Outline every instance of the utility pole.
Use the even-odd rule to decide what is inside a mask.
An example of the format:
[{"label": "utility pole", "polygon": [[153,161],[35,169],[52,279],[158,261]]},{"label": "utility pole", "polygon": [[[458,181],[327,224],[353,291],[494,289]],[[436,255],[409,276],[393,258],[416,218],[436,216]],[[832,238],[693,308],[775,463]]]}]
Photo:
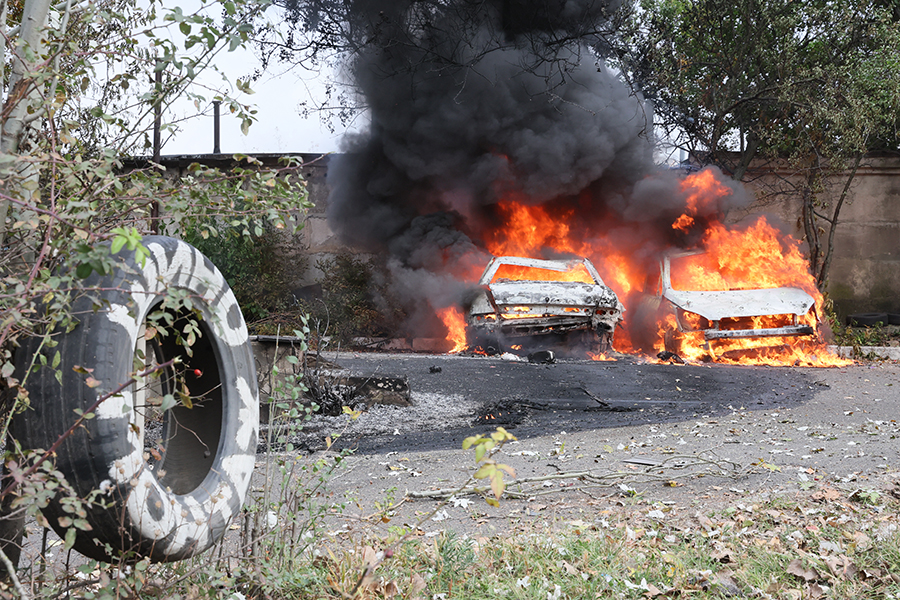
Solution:
[{"label": "utility pole", "polygon": [[[153,162],[159,165],[161,158],[161,118],[162,74],[162,70],[156,70],[155,75],[154,112],[153,145]],[[151,233],[155,235],[159,234],[159,202],[155,199],[151,201],[150,212],[150,225]]]},{"label": "utility pole", "polygon": [[221,154],[220,145],[220,106],[221,102],[220,100],[213,101],[214,113],[214,135],[213,154]]}]

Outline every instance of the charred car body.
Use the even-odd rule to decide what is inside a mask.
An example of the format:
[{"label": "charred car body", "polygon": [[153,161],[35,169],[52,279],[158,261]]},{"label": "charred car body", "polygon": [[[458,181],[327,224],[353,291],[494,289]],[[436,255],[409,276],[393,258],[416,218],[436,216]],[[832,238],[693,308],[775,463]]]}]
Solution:
[{"label": "charred car body", "polygon": [[467,324],[469,346],[488,352],[499,351],[508,345],[525,345],[540,336],[565,336],[567,344],[572,344],[572,336],[583,335],[592,350],[603,352],[610,350],[615,327],[621,322],[624,309],[613,290],[604,284],[594,265],[587,259],[559,260],[545,260],[506,256],[492,258],[480,279],[478,287],[469,305]]},{"label": "charred car body", "polygon": [[[792,287],[698,291],[677,289],[672,286],[672,260],[703,254],[700,252],[684,252],[664,255],[660,263],[660,276],[657,302],[662,310],[674,312],[677,327],[680,332],[702,332],[707,344],[707,348],[712,355],[711,341],[744,338],[757,338],[816,335],[816,330],[813,326],[799,323],[801,319],[814,308],[815,299],[801,288]],[[676,332],[666,332],[666,351],[676,352],[671,336]],[[781,321],[777,326],[759,326],[761,316],[771,323]]]}]

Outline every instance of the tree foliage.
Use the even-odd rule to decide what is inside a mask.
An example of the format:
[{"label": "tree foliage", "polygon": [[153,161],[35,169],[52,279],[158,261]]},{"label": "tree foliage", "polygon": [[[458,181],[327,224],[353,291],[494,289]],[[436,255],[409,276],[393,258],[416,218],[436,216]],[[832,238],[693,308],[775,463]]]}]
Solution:
[{"label": "tree foliage", "polygon": [[878,0],[818,0],[810,2],[743,0],[728,2],[721,0],[644,0],[616,49],[617,63],[645,95],[654,101],[661,123],[680,148],[717,166],[741,181],[754,158],[785,160],[796,172],[794,193],[802,198],[804,228],[810,248],[810,263],[821,287],[825,285],[839,212],[862,156],[871,151],[897,150],[898,109],[900,105],[900,27],[894,5]]}]

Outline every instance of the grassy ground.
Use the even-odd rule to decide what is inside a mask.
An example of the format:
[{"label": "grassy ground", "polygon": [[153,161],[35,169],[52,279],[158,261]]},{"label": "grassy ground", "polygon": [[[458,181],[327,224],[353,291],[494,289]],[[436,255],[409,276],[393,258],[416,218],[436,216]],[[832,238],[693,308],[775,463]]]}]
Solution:
[{"label": "grassy ground", "polygon": [[[824,598],[900,598],[900,485],[878,491],[818,485],[757,501],[746,495],[714,506],[698,498],[695,509],[676,509],[673,503],[653,501],[626,490],[612,490],[600,500],[591,501],[574,486],[561,500],[585,505],[580,518],[560,515],[538,501],[526,503],[530,510],[547,516],[542,519],[508,519],[492,536],[469,536],[451,533],[425,534],[424,522],[441,519],[441,508],[421,514],[420,525],[394,525],[387,510],[362,520],[341,517],[347,507],[328,494],[326,465],[289,461],[299,469],[285,480],[280,495],[257,500],[249,509],[238,539],[189,561],[165,565],[139,564],[114,567],[97,563],[56,564],[24,584],[32,598],[224,598],[228,600],[271,599],[511,599],[556,600],[590,598],[753,598],[794,600]],[[470,496],[449,500],[455,508],[467,503],[475,515],[485,500]],[[0,597],[23,597],[4,587]]]},{"label": "grassy ground", "polygon": [[846,493],[834,488],[825,488],[759,503],[739,503],[714,512],[671,518],[664,504],[646,504],[639,498],[625,498],[614,507],[598,513],[594,519],[532,525],[530,530],[473,539],[445,533],[428,539],[414,534],[395,544],[390,539],[361,536],[345,541],[340,550],[324,545],[319,550],[319,558],[308,566],[318,573],[316,587],[295,591],[297,598],[527,598],[531,599],[687,597],[696,598],[900,598],[900,536],[898,532],[898,501],[894,494]]}]

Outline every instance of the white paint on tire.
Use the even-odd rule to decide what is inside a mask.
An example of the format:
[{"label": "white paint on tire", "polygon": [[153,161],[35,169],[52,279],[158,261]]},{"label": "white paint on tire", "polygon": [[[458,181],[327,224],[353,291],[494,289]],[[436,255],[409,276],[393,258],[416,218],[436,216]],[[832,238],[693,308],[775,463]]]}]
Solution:
[{"label": "white paint on tire", "polygon": [[[137,277],[129,277],[126,287],[132,305],[114,304],[102,311],[109,322],[119,326],[129,338],[129,348],[135,348],[140,329],[148,314],[172,287],[189,291],[195,307],[200,307],[223,356],[231,349],[240,362],[230,382],[222,372],[223,430],[221,448],[228,449],[215,457],[210,472],[198,488],[186,494],[176,494],[165,488],[144,459],[144,449],[139,435],[130,428],[118,434],[127,436],[128,454],[110,459],[103,484],[107,491],[117,488],[126,494],[124,508],[128,520],[141,539],[156,541],[154,550],[168,556],[188,556],[211,545],[222,531],[213,531],[214,526],[222,529],[242,508],[254,466],[259,423],[258,400],[255,383],[248,380],[255,366],[250,358],[247,329],[236,300],[220,272],[193,247],[178,241],[173,250],[153,238],[146,243],[150,254]],[[128,389],[102,403],[96,412],[97,420],[133,419],[134,392]]]},{"label": "white paint on tire", "polygon": [[[220,479],[233,485],[221,484],[207,495],[207,490],[180,496],[163,489],[155,475],[144,467],[140,469],[137,486],[132,490],[126,505],[129,516],[145,536],[159,540],[166,539],[166,553],[179,554],[189,551],[189,544],[204,548],[211,543],[209,524],[215,516],[226,523],[243,503],[255,460],[256,442],[258,427],[258,401],[245,378],[240,377],[234,382],[222,381],[223,385],[233,384],[233,393],[239,401],[237,431],[224,431],[224,435],[237,436],[237,451],[217,459],[213,469],[223,469]],[[201,295],[191,298],[195,303],[202,297],[209,314],[213,316],[210,323],[220,341],[232,347],[248,344],[248,335],[242,317],[235,327],[229,325],[227,314],[237,302],[218,270],[207,268],[208,261],[196,250],[185,244],[179,244],[174,253],[168,253],[159,245],[150,244],[154,265],[144,282],[136,282],[132,289],[140,305],[136,312],[138,318],[127,327],[136,332],[152,305],[168,285],[198,291],[198,287],[205,287]],[[169,498],[171,502],[162,502],[162,515],[154,519],[147,507],[152,491],[160,498]],[[142,448],[135,448],[135,455],[128,457],[130,466],[144,465]],[[199,502],[198,494],[209,501]],[[124,479],[115,478],[120,484]]]}]

